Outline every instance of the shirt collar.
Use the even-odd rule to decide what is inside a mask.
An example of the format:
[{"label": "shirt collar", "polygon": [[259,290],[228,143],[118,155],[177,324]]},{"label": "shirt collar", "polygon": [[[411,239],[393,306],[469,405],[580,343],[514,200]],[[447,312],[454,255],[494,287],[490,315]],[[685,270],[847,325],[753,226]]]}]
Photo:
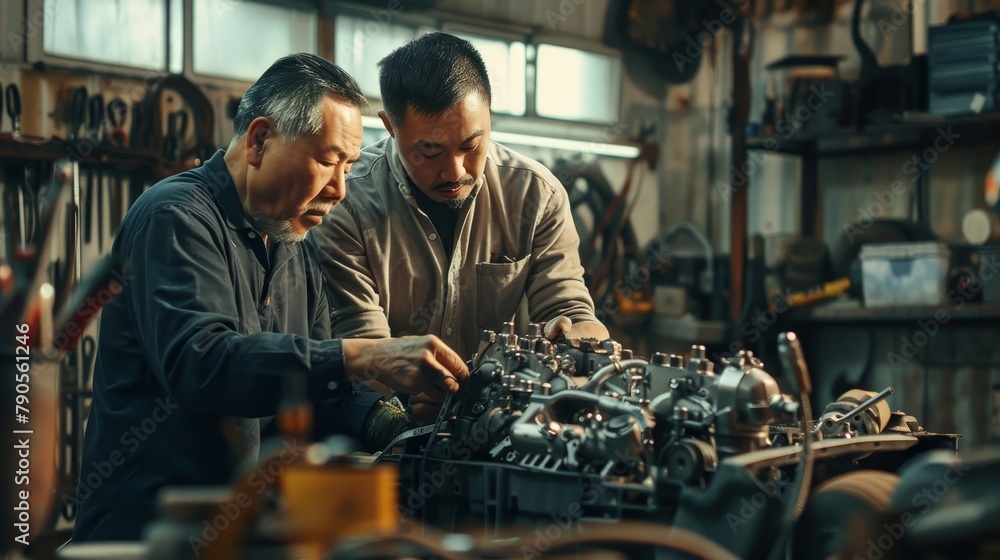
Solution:
[{"label": "shirt collar", "polygon": [[246,215],[231,175],[224,159],[225,150],[220,149],[208,160],[204,164],[202,168],[212,187],[212,192],[224,217],[228,227],[234,230],[244,230],[253,228]]}]

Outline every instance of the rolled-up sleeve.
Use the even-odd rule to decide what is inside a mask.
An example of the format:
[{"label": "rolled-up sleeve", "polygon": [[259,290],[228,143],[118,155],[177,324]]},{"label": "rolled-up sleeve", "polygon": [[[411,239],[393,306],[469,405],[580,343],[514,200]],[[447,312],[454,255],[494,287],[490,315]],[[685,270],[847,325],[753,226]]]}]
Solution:
[{"label": "rolled-up sleeve", "polygon": [[351,388],[344,371],[342,346],[339,340],[314,340],[300,335],[269,332],[240,333],[238,301],[224,254],[226,241],[208,217],[189,207],[168,205],[154,209],[128,232],[119,248],[125,261],[130,263],[132,277],[122,295],[126,299],[131,319],[143,336],[139,338],[139,344],[157,380],[179,403],[209,412],[245,417],[257,417],[274,414],[288,377],[301,374],[307,380],[310,398],[318,400],[344,396]]},{"label": "rolled-up sleeve", "polygon": [[370,269],[361,231],[345,202],[335,207],[319,226],[310,233],[309,242],[314,244],[326,279],[331,308],[331,331],[333,336],[345,338],[383,338],[392,336],[385,310],[380,305],[379,289]]},{"label": "rolled-up sleeve", "polygon": [[597,321],[593,301],[583,279],[584,271],[579,258],[579,237],[575,228],[567,194],[564,188],[553,188],[549,186],[551,193],[537,224],[532,246],[533,259],[526,289],[531,320],[544,322],[563,314],[574,322]]}]

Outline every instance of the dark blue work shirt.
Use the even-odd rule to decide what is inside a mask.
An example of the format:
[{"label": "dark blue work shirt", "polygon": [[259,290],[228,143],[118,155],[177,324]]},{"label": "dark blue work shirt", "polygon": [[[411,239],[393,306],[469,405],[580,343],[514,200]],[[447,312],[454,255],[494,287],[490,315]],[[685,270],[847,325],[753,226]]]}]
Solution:
[{"label": "dark blue work shirt", "polygon": [[271,244],[270,254],[247,218],[224,160],[221,150],[201,167],[163,180],[140,196],[122,222],[112,249],[126,264],[125,287],[103,310],[93,383],[94,399],[87,425],[77,497],[78,511],[73,541],[140,539],[143,527],[155,517],[155,495],[163,486],[230,484],[239,462],[256,453],[260,438],[259,418],[275,415],[289,376],[302,373],[308,381],[308,398],[320,406],[316,416],[333,425],[320,430],[359,435],[366,413],[379,395],[369,391],[359,397],[345,375],[340,339],[330,340],[330,313],[321,271],[309,243]]}]

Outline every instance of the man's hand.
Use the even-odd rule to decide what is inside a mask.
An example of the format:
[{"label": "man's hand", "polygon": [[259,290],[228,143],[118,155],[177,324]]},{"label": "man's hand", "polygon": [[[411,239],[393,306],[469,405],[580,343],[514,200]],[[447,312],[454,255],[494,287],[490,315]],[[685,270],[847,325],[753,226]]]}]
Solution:
[{"label": "man's hand", "polygon": [[364,381],[376,380],[396,391],[409,394],[424,393],[430,398],[443,401],[446,394],[457,392],[461,382],[468,379],[469,371],[462,359],[442,341],[433,335],[374,340],[364,339],[342,339],[343,354],[347,374]]},{"label": "man's hand", "polygon": [[410,395],[407,410],[411,420],[419,426],[429,425],[435,421],[442,407],[442,401],[433,399],[427,395],[422,393]]},{"label": "man's hand", "polygon": [[559,316],[547,322],[544,328],[544,334],[549,340],[554,340],[565,334],[567,338],[591,338],[599,340],[604,340],[611,337],[606,327],[601,323],[589,321],[574,323],[567,317],[563,316]]}]

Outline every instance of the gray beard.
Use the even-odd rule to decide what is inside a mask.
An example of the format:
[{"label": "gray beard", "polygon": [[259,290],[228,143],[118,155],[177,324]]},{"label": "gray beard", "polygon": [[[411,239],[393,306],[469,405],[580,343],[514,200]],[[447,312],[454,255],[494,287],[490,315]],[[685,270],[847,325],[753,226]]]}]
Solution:
[{"label": "gray beard", "polygon": [[300,233],[295,231],[289,221],[285,220],[276,220],[268,218],[260,212],[253,212],[248,217],[250,222],[261,233],[266,234],[271,241],[286,244],[292,244],[300,242],[304,240],[306,232]]}]

